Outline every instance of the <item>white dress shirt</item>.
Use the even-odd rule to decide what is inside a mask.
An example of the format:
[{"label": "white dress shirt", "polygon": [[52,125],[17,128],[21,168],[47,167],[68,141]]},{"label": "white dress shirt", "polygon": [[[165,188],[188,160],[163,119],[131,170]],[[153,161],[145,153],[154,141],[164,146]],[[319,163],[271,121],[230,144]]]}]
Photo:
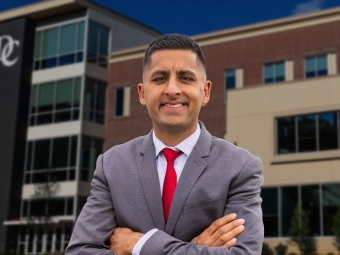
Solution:
[{"label": "white dress shirt", "polygon": [[[184,152],[176,158],[174,162],[174,166],[177,176],[177,183],[179,179],[182,172],[187,159],[197,142],[199,138],[201,130],[199,124],[197,124],[197,128],[195,132],[187,138],[177,145],[173,147],[166,146],[163,142],[158,139],[153,130],[153,142],[155,146],[156,155],[155,156],[157,169],[159,180],[161,195],[163,191],[163,185],[165,177],[166,172],[167,162],[164,155],[161,151],[165,148],[169,148],[178,151]],[[156,228],[149,231],[137,242],[132,251],[132,255],[139,255],[142,248],[145,243],[154,233],[158,231]]]}]

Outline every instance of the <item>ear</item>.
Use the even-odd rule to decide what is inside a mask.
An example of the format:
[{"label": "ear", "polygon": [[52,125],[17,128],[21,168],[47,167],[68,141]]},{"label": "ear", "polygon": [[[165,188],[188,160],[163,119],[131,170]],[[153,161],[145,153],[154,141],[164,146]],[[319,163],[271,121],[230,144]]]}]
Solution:
[{"label": "ear", "polygon": [[204,85],[204,93],[203,102],[202,100],[203,105],[207,104],[208,103],[210,99],[210,95],[212,83],[211,81],[207,80]]},{"label": "ear", "polygon": [[146,105],[145,101],[144,90],[144,85],[143,83],[139,83],[137,86],[138,90],[139,98],[141,104],[145,106]]}]

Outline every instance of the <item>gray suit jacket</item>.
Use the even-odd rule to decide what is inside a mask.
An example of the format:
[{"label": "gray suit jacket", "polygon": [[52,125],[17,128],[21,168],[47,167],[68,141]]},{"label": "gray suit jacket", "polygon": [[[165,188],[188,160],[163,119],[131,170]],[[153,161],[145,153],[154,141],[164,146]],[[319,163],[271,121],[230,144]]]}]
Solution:
[{"label": "gray suit jacket", "polygon": [[[146,136],[137,138],[124,144],[116,146],[99,156],[92,184],[91,194],[77,220],[66,254],[70,255],[77,254],[84,255],[115,254],[108,250],[109,239],[115,227],[128,227],[135,231],[145,233],[154,228],[160,229],[144,244],[140,255],[183,254],[210,254],[257,255],[261,254],[264,231],[263,227],[260,192],[260,188],[263,182],[261,160],[247,151],[224,140],[212,137],[200,121],[201,133],[198,141],[188,158],[176,188],[169,215],[168,224],[164,221],[160,189],[155,157],[155,149],[152,138],[152,132]],[[189,243],[193,238],[201,233],[215,220],[229,213],[237,213],[238,218],[245,218],[245,231],[238,236],[236,245],[229,249],[217,247],[212,248]]]}]

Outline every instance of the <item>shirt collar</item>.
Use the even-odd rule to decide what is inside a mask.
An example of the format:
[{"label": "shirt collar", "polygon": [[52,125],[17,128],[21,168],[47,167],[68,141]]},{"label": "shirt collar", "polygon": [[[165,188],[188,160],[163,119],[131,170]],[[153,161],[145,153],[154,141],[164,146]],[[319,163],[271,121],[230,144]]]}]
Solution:
[{"label": "shirt collar", "polygon": [[152,136],[153,134],[153,142],[155,146],[156,156],[157,157],[161,151],[165,148],[170,148],[178,151],[179,150],[183,152],[188,157],[196,144],[199,138],[201,131],[199,124],[197,124],[197,127],[195,132],[177,145],[173,147],[166,146],[164,143],[157,138],[154,131],[153,130]]}]

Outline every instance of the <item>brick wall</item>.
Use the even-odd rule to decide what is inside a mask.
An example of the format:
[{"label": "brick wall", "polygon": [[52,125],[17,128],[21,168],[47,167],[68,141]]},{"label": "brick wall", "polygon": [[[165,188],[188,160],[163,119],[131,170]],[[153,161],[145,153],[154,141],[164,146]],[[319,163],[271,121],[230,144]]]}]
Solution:
[{"label": "brick wall", "polygon": [[[333,22],[264,35],[205,46],[202,47],[205,55],[207,65],[208,79],[213,82],[211,99],[208,105],[202,108],[199,119],[203,121],[211,134],[218,137],[223,138],[226,132],[226,106],[224,100],[224,71],[228,69],[240,67],[244,69],[244,87],[262,84],[263,78],[262,74],[263,70],[263,63],[266,63],[285,60],[294,60],[294,79],[304,79],[304,57],[307,56],[328,53],[337,53],[340,43],[340,21]],[[105,148],[107,149],[114,145],[128,141],[135,137],[146,134],[151,130],[151,121],[144,109],[139,103],[137,91],[137,85],[142,79],[142,59],[140,58],[111,64],[109,68],[110,76],[107,97],[106,122],[106,141]],[[129,117],[113,118],[114,108],[114,87],[126,85],[131,86],[131,108]],[[340,68],[339,57],[337,54],[337,67],[339,72]]]}]

